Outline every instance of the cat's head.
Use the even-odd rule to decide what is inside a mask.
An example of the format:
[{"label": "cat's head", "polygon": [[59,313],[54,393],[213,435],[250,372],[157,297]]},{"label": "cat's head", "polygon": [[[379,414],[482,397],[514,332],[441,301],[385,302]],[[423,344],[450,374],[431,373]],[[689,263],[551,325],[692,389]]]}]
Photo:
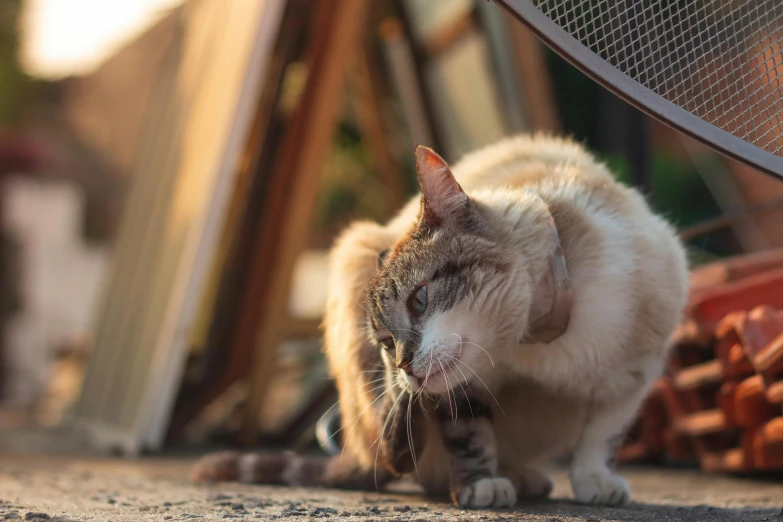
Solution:
[{"label": "cat's head", "polygon": [[423,387],[426,393],[440,394],[465,382],[472,382],[489,373],[492,366],[501,364],[502,350],[517,342],[520,329],[519,321],[527,321],[535,283],[519,260],[519,254],[490,215],[492,211],[483,202],[470,198],[457,182],[445,160],[426,147],[417,147],[416,162],[422,197],[418,219],[408,233],[378,258],[378,271],[368,285],[367,306],[371,339],[384,349],[387,360],[396,367],[399,381],[404,387],[415,391]]}]

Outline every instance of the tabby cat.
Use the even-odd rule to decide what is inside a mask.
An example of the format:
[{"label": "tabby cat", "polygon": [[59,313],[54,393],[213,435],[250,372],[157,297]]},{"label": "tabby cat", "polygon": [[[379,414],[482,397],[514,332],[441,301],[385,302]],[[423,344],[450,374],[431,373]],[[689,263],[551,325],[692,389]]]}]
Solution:
[{"label": "tabby cat", "polygon": [[685,305],[688,269],[685,252],[672,227],[653,213],[639,192],[622,185],[584,149],[571,141],[544,136],[513,137],[468,155],[452,168],[433,151],[420,145],[415,152],[421,195],[413,200],[387,225],[356,222],[341,235],[331,251],[328,307],[325,320],[326,354],[339,391],[343,454],[329,459],[288,455],[223,453],[207,456],[194,469],[197,480],[234,479],[257,482],[367,489],[378,489],[396,476],[409,475],[433,495],[450,495],[455,504],[467,508],[512,506],[522,497],[547,497],[553,484],[541,467],[557,456],[570,455],[570,483],[578,502],[615,505],[630,502],[629,485],[613,468],[612,461],[625,431],[667,358],[670,337]]}]

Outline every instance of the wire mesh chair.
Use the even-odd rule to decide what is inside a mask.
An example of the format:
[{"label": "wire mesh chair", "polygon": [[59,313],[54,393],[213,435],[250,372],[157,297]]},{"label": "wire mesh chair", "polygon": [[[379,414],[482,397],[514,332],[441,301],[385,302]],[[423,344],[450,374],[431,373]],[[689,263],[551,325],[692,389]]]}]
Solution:
[{"label": "wire mesh chair", "polygon": [[783,182],[783,3],[779,0],[494,0],[534,31],[545,43],[589,76],[641,110],[724,154]]}]

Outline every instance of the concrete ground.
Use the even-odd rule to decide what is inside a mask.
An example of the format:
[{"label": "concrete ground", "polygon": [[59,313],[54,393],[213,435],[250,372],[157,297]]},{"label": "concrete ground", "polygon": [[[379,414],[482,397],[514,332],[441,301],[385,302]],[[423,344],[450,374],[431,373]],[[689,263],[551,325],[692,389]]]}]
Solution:
[{"label": "concrete ground", "polygon": [[635,503],[628,507],[616,509],[579,506],[571,501],[566,474],[556,470],[556,500],[526,504],[510,511],[463,511],[422,497],[415,493],[376,494],[231,484],[220,484],[209,487],[193,485],[187,482],[190,460],[143,459],[135,461],[116,459],[99,460],[79,458],[0,456],[0,520],[21,520],[180,521],[204,522],[223,519],[302,520],[311,518],[384,521],[471,520],[491,521],[514,520],[543,522],[654,521],[783,521],[783,482],[736,479],[703,475],[697,472],[653,469],[628,469],[624,471],[634,491]]}]

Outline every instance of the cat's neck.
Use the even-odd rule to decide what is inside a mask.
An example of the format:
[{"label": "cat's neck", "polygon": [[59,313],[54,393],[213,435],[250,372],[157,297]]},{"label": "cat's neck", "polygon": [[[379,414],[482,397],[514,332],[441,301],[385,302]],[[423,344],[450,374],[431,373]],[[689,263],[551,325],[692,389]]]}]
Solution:
[{"label": "cat's neck", "polygon": [[527,273],[529,284],[523,286],[520,291],[529,291],[532,296],[526,322],[528,326],[520,336],[520,343],[550,343],[565,333],[570,321],[573,305],[573,294],[565,254],[557,227],[545,201],[533,191],[502,191],[488,192],[481,203],[485,218],[492,222],[501,240],[510,247],[521,271]]},{"label": "cat's neck", "polygon": [[528,272],[533,280],[538,280],[549,267],[549,260],[551,252],[555,246],[550,230],[552,217],[546,204],[540,196],[531,190],[507,189],[489,189],[474,192],[471,196],[476,205],[477,209],[491,227],[499,242],[503,243],[511,251],[519,254],[519,262],[523,264],[524,271]]}]

